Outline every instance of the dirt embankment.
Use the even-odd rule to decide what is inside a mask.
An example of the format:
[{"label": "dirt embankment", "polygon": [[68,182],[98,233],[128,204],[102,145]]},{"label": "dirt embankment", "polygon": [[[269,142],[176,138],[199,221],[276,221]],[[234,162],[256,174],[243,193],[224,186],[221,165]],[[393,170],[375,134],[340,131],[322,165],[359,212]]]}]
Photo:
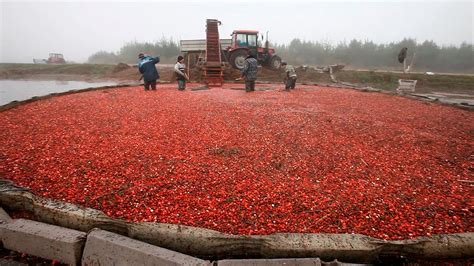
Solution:
[{"label": "dirt embankment", "polygon": [[[137,82],[141,76],[137,68],[123,63],[116,64],[118,65],[96,64],[75,64],[53,65],[18,64],[0,64],[0,79],[30,79],[79,80],[92,80],[96,81],[101,80],[111,80]],[[168,66],[163,66],[157,65],[158,69],[163,80],[171,80],[172,74],[172,69]]]},{"label": "dirt embankment", "polygon": [[[126,64],[121,63],[117,65],[93,64],[38,65],[32,64],[0,64],[0,79],[24,79],[89,80],[97,81],[102,80],[114,80],[126,82],[139,82],[140,75],[137,68]],[[370,86],[376,88],[388,90],[395,90],[398,85],[398,79],[411,79],[418,80],[416,87],[418,92],[425,92],[436,91],[471,94],[474,95],[474,76],[470,75],[449,74],[429,75],[418,73],[412,73],[406,74],[397,72],[360,71],[352,70],[343,70],[334,74],[339,82],[346,82],[362,86]],[[308,68],[297,67],[298,83],[311,83],[330,84],[331,80],[328,73],[320,73],[315,69],[310,67]],[[265,68],[261,68],[258,77],[258,81],[277,82],[282,82],[284,75],[283,71],[273,71]],[[175,81],[172,65],[166,65],[158,64],[157,67],[160,73],[161,81]],[[238,70],[230,68],[226,68],[224,72],[224,79],[228,81],[232,81],[241,76]],[[202,74],[199,69],[192,69],[190,75],[191,79],[198,82],[203,80]]]},{"label": "dirt embankment", "polygon": [[[367,86],[387,90],[395,91],[398,86],[398,80],[402,79],[417,80],[416,88],[418,92],[424,93],[433,91],[459,93],[474,95],[474,76],[470,75],[449,74],[429,75],[421,73],[382,72],[368,71],[343,70],[335,73],[334,75],[338,82],[342,82],[354,84],[362,87]],[[328,73],[321,73],[313,68],[307,68],[297,67],[296,70],[298,77],[297,83],[308,83],[329,84],[333,83]],[[259,72],[258,80],[263,81],[278,82],[282,82],[284,75],[283,71],[273,71],[268,69],[262,68]],[[237,70],[231,69],[225,71],[225,80],[232,80],[240,76]]]}]

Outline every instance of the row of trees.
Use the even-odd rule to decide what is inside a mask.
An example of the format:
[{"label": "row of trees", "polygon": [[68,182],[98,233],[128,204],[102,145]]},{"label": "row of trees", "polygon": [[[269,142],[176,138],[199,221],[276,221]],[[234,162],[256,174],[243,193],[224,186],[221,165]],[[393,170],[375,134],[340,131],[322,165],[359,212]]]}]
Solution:
[{"label": "row of trees", "polygon": [[139,53],[143,52],[150,55],[160,55],[161,62],[169,63],[174,62],[176,58],[180,51],[178,43],[170,39],[162,38],[161,40],[154,43],[150,43],[146,42],[145,43],[133,42],[126,43],[117,53],[104,51],[100,51],[92,55],[88,59],[88,63],[101,64],[116,64],[120,62],[132,64],[137,62],[138,58],[137,57]]},{"label": "row of trees", "polygon": [[400,68],[400,64],[397,59],[397,55],[403,47],[408,47],[408,53],[407,59],[409,63],[415,54],[414,69],[426,71],[467,72],[474,73],[474,52],[472,44],[463,43],[458,47],[453,46],[441,47],[432,41],[425,41],[422,43],[418,43],[413,39],[405,39],[399,42],[394,42],[387,44],[377,44],[371,41],[363,41],[353,40],[348,43],[344,42],[334,45],[319,42],[305,41],[298,39],[294,39],[287,45],[276,45],[277,53],[283,58],[296,65],[306,64],[313,65],[326,65],[340,63],[349,65],[353,67],[368,68]]},{"label": "row of trees", "polygon": [[[402,47],[408,47],[408,60],[410,60],[416,52],[414,69],[425,71],[463,72],[474,73],[474,52],[472,44],[463,43],[459,46],[450,46],[442,47],[431,41],[425,41],[419,44],[413,39],[405,39],[399,42],[394,42],[387,44],[377,44],[371,41],[365,41],[353,40],[348,43],[344,42],[335,45],[322,42],[294,39],[288,44],[275,45],[276,51],[283,59],[294,65],[326,65],[339,63],[358,68],[379,69],[401,68],[396,56]],[[179,52],[179,44],[171,39],[164,38],[154,43],[147,43],[131,42],[126,44],[116,53],[112,52],[100,51],[89,57],[89,63],[115,64],[120,62],[129,63],[136,63],[138,53],[143,52],[154,55],[161,55],[162,62],[173,63]]]}]

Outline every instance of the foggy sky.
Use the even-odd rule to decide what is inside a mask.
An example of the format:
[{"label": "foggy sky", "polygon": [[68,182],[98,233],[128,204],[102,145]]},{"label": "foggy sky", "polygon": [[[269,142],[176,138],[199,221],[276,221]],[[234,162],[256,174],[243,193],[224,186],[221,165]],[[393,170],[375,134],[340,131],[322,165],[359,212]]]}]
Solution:
[{"label": "foggy sky", "polygon": [[288,43],[294,38],[335,43],[352,39],[369,40],[379,43],[397,42],[406,37],[414,38],[419,42],[430,39],[441,45],[459,45],[463,42],[473,43],[473,1],[456,2],[450,1],[428,1],[408,2],[386,1],[382,2],[364,1],[298,1],[261,1],[227,1],[119,2],[110,1],[104,2],[89,1],[85,2],[22,2],[0,1],[0,62],[16,62],[31,63],[33,58],[47,58],[50,52],[63,53],[67,61],[85,62],[89,56],[100,50],[116,52],[127,42],[133,41],[144,42],[153,42],[165,37],[171,37],[177,41],[181,39],[205,39],[205,18],[217,18],[224,24],[218,29],[222,38],[228,38],[233,29],[255,29],[263,33],[269,31],[270,41],[278,43]]}]

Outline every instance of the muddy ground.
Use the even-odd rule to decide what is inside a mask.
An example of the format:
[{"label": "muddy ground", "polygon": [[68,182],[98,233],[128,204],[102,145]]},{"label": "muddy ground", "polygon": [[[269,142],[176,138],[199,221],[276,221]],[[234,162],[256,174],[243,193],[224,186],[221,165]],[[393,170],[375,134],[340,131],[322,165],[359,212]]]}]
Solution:
[{"label": "muddy ground", "polygon": [[[119,65],[91,64],[42,65],[28,64],[0,64],[0,79],[22,79],[63,80],[75,80],[96,81],[111,80],[123,83],[138,83],[140,76],[136,67],[120,63]],[[420,93],[443,92],[474,95],[474,76],[470,74],[463,75],[455,74],[442,74],[428,75],[421,73],[413,73],[407,74],[396,72],[360,71],[354,70],[343,70],[334,74],[339,82],[349,83],[361,86],[367,86],[375,88],[394,91],[398,86],[398,79],[414,79],[418,80],[416,91]],[[312,68],[303,69],[302,67],[297,67],[298,83],[307,83],[332,84],[329,74],[325,73],[319,73],[316,69]],[[258,81],[267,82],[282,82],[284,75],[281,71],[274,71],[263,68],[259,71]],[[160,73],[161,81],[166,82],[175,80],[172,65],[166,65],[158,64],[157,67]],[[240,76],[238,71],[230,68],[226,68],[224,74],[225,81],[233,81]],[[193,81],[202,81],[202,75],[198,69],[192,69],[190,75]]]}]

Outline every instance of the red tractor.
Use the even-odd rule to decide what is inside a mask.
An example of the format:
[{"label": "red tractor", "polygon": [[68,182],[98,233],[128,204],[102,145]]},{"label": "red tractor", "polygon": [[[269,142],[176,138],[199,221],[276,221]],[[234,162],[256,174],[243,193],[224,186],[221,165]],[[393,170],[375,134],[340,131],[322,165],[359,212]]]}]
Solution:
[{"label": "red tractor", "polygon": [[[244,66],[244,62],[249,50],[253,53],[260,65],[276,70],[280,68],[281,64],[281,58],[277,56],[274,49],[269,47],[268,36],[267,32],[267,40],[263,48],[258,38],[258,31],[252,30],[234,30],[232,34],[231,46],[226,47],[223,53],[228,61],[234,68],[238,69],[242,69]],[[263,35],[260,36],[263,42]]]},{"label": "red tractor", "polygon": [[47,62],[49,64],[65,64],[66,62],[63,56],[63,54],[54,53],[50,53]]}]

